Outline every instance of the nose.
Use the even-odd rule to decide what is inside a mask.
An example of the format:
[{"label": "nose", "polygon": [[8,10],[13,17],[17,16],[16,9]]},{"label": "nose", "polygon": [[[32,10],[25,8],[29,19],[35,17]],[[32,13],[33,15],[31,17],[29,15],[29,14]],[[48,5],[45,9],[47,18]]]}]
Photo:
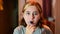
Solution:
[{"label": "nose", "polygon": [[35,18],[33,13],[31,16],[32,21],[34,18]]}]

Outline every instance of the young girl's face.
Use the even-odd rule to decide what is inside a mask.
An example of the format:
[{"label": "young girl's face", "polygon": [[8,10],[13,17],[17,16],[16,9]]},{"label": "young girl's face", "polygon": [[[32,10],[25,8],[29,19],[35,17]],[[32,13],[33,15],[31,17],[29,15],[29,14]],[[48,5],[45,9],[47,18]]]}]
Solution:
[{"label": "young girl's face", "polygon": [[27,25],[31,25],[35,26],[38,22],[40,18],[40,14],[36,6],[30,6],[26,9],[25,10],[23,16],[25,21]]}]

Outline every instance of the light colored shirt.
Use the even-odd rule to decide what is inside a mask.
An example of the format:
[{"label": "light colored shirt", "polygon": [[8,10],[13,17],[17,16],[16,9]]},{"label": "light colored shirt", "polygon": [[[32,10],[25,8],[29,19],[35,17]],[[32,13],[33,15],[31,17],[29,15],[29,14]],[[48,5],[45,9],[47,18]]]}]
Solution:
[{"label": "light colored shirt", "polygon": [[[33,34],[52,34],[52,32],[49,27],[45,26],[43,27],[45,28],[41,28],[37,27]],[[23,26],[19,26],[15,28],[13,34],[25,34],[26,28]]]}]

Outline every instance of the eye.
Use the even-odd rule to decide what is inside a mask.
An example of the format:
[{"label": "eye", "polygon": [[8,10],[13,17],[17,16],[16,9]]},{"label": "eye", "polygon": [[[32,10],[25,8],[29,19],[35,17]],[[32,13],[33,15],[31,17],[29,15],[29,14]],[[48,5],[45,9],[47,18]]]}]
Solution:
[{"label": "eye", "polygon": [[30,15],[30,13],[28,12],[25,14]]},{"label": "eye", "polygon": [[30,12],[28,11],[25,13],[28,15],[30,15]]},{"label": "eye", "polygon": [[34,15],[38,15],[38,13],[36,12],[34,12]]}]

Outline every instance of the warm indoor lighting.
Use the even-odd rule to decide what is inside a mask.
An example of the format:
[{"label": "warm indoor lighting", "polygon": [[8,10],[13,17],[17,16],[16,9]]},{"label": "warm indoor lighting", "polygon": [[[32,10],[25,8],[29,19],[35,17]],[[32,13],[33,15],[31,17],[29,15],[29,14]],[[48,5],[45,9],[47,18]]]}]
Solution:
[{"label": "warm indoor lighting", "polygon": [[0,10],[3,10],[3,0],[0,0]]}]

